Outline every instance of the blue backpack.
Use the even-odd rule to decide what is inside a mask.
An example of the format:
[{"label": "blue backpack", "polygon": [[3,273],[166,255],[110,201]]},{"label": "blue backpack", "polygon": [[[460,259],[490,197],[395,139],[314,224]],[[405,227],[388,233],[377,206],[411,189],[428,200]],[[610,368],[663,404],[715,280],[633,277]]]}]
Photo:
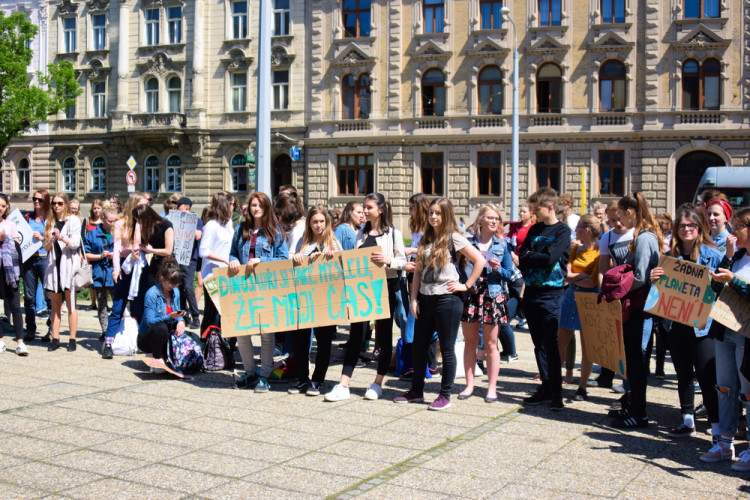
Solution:
[{"label": "blue backpack", "polygon": [[168,341],[167,358],[168,364],[176,371],[183,374],[189,374],[196,373],[202,370],[204,361],[203,355],[200,347],[196,341],[188,334],[184,333],[180,335],[173,333]]}]

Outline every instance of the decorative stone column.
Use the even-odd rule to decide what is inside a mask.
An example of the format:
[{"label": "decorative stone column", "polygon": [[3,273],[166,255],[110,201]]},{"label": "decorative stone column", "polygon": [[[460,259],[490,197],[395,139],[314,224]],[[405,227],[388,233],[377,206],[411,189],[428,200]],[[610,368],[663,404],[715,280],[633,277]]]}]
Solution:
[{"label": "decorative stone column", "polygon": [[128,100],[129,66],[129,0],[120,0],[119,19],[118,47],[117,66],[117,96],[116,117],[129,111]]},{"label": "decorative stone column", "polygon": [[192,70],[191,101],[190,106],[187,110],[187,114],[189,118],[189,126],[203,127],[205,119],[205,111],[204,96],[205,92],[204,75],[204,61],[205,57],[204,52],[204,0],[195,0],[194,7],[194,25],[192,47],[193,45]]}]

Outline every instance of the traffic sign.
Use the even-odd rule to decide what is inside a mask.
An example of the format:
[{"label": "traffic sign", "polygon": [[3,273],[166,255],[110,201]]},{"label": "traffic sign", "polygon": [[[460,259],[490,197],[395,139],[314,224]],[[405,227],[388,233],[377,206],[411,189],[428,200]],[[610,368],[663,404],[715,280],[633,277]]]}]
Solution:
[{"label": "traffic sign", "polygon": [[300,151],[299,147],[295,146],[291,146],[289,150],[289,155],[293,161],[298,161],[300,157]]},{"label": "traffic sign", "polygon": [[246,162],[249,163],[255,163],[255,157],[254,153],[251,152],[246,154]]},{"label": "traffic sign", "polygon": [[135,171],[131,170],[129,170],[126,174],[126,181],[129,186],[134,186],[136,183],[137,179],[137,175]]},{"label": "traffic sign", "polygon": [[130,170],[133,170],[134,168],[137,164],[137,162],[133,156],[130,156],[126,163]]}]

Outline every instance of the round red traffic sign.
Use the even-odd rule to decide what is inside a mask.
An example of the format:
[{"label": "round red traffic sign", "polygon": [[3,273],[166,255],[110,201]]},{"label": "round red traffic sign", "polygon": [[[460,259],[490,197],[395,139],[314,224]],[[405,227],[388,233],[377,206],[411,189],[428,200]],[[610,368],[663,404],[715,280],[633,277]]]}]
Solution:
[{"label": "round red traffic sign", "polygon": [[131,170],[127,172],[126,176],[126,180],[127,184],[132,186],[136,184],[137,176],[136,172]]}]

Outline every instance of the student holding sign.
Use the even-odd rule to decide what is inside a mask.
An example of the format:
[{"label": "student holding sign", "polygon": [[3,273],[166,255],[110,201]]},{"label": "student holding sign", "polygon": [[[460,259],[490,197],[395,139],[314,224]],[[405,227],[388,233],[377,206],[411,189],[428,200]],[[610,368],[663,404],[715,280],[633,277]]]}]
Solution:
[{"label": "student holding sign", "polygon": [[[355,248],[379,247],[378,251],[374,252],[371,257],[373,262],[386,267],[388,295],[391,317],[376,320],[376,340],[380,349],[376,376],[374,381],[364,395],[365,399],[376,400],[382,397],[382,382],[390,364],[392,353],[393,312],[396,304],[396,293],[400,293],[398,271],[405,267],[406,259],[402,234],[390,223],[392,219],[390,206],[381,193],[370,193],[364,200],[364,213],[366,221],[364,228],[357,233]],[[345,352],[340,382],[324,397],[328,401],[337,401],[348,399],[350,395],[349,383],[359,357],[359,353],[367,331],[368,321],[351,324],[350,338]]]},{"label": "student holding sign", "polygon": [[[320,396],[330,360],[332,341],[335,335],[336,325],[329,326],[315,326],[314,332],[317,343],[317,351],[312,381],[309,377],[309,354],[311,342],[311,328],[298,329],[293,335],[293,348],[295,359],[295,372],[299,381],[287,391],[291,394],[299,394],[304,393],[308,396]],[[319,205],[310,209],[307,213],[304,233],[297,246],[293,259],[296,264],[302,264],[305,257],[315,258],[321,255],[332,256],[336,252],[342,251],[341,245],[335,237],[331,225],[331,221],[326,207]]]},{"label": "student holding sign", "polygon": [[[15,224],[6,218],[10,211],[10,204],[7,195],[0,193],[0,281],[0,294],[4,301],[6,311],[10,311],[16,336],[17,347],[15,351],[18,356],[28,356],[28,350],[24,342],[23,320],[20,302],[20,294],[19,283],[21,270],[20,266],[21,258],[19,245],[20,241],[19,234]],[[6,351],[6,347],[2,338],[3,334],[0,330],[0,352]]]},{"label": "student holding sign", "polygon": [[[438,411],[451,407],[450,398],[457,367],[455,345],[463,309],[463,294],[469,291],[479,277],[486,263],[484,257],[459,232],[451,202],[444,198],[435,198],[429,206],[428,223],[417,251],[417,261],[410,294],[410,301],[412,313],[416,319],[413,347],[414,374],[410,390],[393,401],[397,403],[415,403],[424,401],[425,372],[427,364],[427,353],[434,332],[437,331],[443,360],[441,387],[439,395],[430,405],[428,409]],[[464,271],[466,258],[474,267],[467,278]]]},{"label": "student holding sign", "polygon": [[[746,411],[750,411],[750,381],[742,367],[747,366],[750,348],[750,341],[740,333],[726,328],[722,338],[716,338],[716,377],[718,392],[718,406],[720,435],[713,440],[711,449],[699,457],[704,462],[730,461],[734,459],[734,436],[737,434],[741,403]],[[745,208],[734,214],[732,224],[735,234],[727,237],[727,257],[716,272],[711,274],[715,282],[725,284],[750,304],[750,253],[750,208]],[[739,460],[732,465],[732,469],[740,471],[750,471],[750,450],[746,450],[739,456]]]},{"label": "student holding sign", "polygon": [[[36,293],[38,284],[42,283],[47,264],[47,252],[42,245],[40,249],[23,262],[22,268],[24,288],[24,310],[26,329],[25,341],[33,341],[37,330],[36,319],[37,304]],[[50,214],[50,195],[47,190],[38,190],[32,196],[34,210],[29,215],[27,220],[33,232],[33,240],[41,243],[44,239],[43,234],[47,219]],[[50,341],[51,337],[49,332],[41,341]],[[47,310],[51,309],[51,303],[47,297]]]},{"label": "student holding sign", "polygon": [[[718,399],[716,389],[716,373],[715,340],[707,335],[712,323],[710,319],[705,328],[700,329],[673,321],[668,336],[671,355],[678,381],[678,392],[683,422],[667,434],[673,438],[689,437],[696,435],[694,414],[695,402],[695,393],[693,383],[693,374],[698,378],[714,438],[719,436],[718,407]],[[672,238],[669,256],[707,266],[712,269],[716,269],[724,257],[723,253],[716,247],[706,226],[697,208],[684,205],[678,209],[674,222],[675,232]],[[650,273],[651,281],[656,282],[665,274],[663,267],[655,267]]]},{"label": "student holding sign", "polygon": [[[205,216],[205,224],[199,246],[199,255],[202,259],[201,274],[204,280],[210,276],[215,268],[229,266],[230,260],[230,253],[234,229],[232,222],[232,205],[231,198],[227,192],[221,191],[214,194],[210,205]],[[213,325],[220,326],[220,320],[218,311],[212,300],[207,299],[211,296],[207,292],[205,296],[204,317],[200,326],[201,332],[205,332],[207,328]]]},{"label": "student holding sign", "polygon": [[[265,193],[255,192],[248,198],[248,217],[236,227],[230,249],[230,262],[229,267],[232,272],[239,272],[241,265],[246,265],[250,272],[258,263],[280,260],[284,260],[289,258],[283,229],[275,214],[271,201]],[[253,352],[252,339],[250,335],[237,337],[237,347],[241,356],[245,373],[236,383],[237,388],[248,388],[254,386],[254,391],[260,393],[268,392],[271,388],[268,379],[272,369],[275,340],[274,335],[261,334],[261,358],[260,377],[256,376],[256,364]]]}]

